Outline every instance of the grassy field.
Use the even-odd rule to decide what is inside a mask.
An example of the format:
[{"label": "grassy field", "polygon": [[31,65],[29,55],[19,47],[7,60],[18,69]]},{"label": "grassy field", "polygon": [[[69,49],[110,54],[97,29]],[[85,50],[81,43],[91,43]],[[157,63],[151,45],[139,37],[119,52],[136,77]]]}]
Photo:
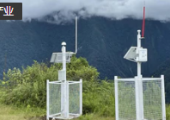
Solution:
[{"label": "grassy field", "polygon": [[[12,106],[11,106],[0,104],[0,120],[46,120],[45,113],[44,115],[45,110],[41,110],[36,108],[32,109],[26,108],[20,108],[20,109],[16,107]],[[102,117],[96,114],[88,114],[84,115],[74,120],[114,120],[114,118],[112,117]]]},{"label": "grassy field", "polygon": [[[46,109],[45,111],[46,105],[46,79],[55,80],[58,78],[57,73],[61,66],[60,64],[54,64],[49,67],[48,64],[35,62],[33,65],[22,69],[22,70],[15,68],[12,70],[9,69],[7,73],[3,73],[3,80],[0,80],[0,120],[46,120]],[[78,80],[78,78],[83,78],[83,111],[84,115],[74,120],[115,120],[114,115],[115,117],[115,104],[114,85],[113,80],[99,80],[98,77],[99,74],[96,69],[90,66],[87,61],[83,58],[78,58],[72,57],[72,60],[71,64],[67,64],[67,75],[68,79],[73,80]],[[127,100],[121,105],[123,110],[129,111],[126,102],[128,103],[132,100],[130,94],[125,93]],[[170,105],[167,105],[166,110],[167,116],[166,120],[170,120]],[[73,88],[69,87],[72,93],[76,93]],[[77,99],[72,98],[69,96],[71,101],[76,101]],[[56,95],[57,91],[53,94]],[[74,103],[79,103],[78,101]],[[79,93],[77,89],[77,93]],[[59,89],[54,89],[57,90]]]},{"label": "grassy field", "polygon": [[[25,108],[19,108],[12,106],[5,105],[0,103],[0,120],[46,120],[45,115],[45,110],[34,108],[35,109]],[[115,118],[113,117],[104,117],[103,115],[103,117],[97,114],[92,114],[94,113],[90,114],[83,115],[80,117],[74,120],[115,120]],[[167,120],[170,120],[170,114],[169,112],[170,108],[168,105],[167,108]]]},{"label": "grassy field", "polygon": [[0,103],[0,120],[46,120],[41,118],[45,118],[43,117],[36,117],[39,116],[43,116],[43,114],[44,110],[37,109],[35,108],[36,109],[24,108],[19,108],[12,106],[4,105]]}]

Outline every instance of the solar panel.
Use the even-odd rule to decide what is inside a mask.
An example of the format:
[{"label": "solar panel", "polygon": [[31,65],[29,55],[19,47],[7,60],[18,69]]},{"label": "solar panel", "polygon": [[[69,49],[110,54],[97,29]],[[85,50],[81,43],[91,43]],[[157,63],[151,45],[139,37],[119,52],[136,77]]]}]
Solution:
[{"label": "solar panel", "polygon": [[146,62],[147,60],[147,49],[143,48],[139,48],[138,52],[137,50],[136,52],[137,48],[138,47],[130,47],[130,48],[126,54],[125,54],[124,58],[131,61],[136,62]]},{"label": "solar panel", "polygon": [[137,56],[136,51],[137,47],[130,47],[130,48],[126,54],[125,54],[124,58],[131,61],[136,62],[136,58]]},{"label": "solar panel", "polygon": [[[62,63],[62,55],[63,57],[62,52],[56,52],[52,54],[50,62],[53,63]],[[72,55],[75,53],[71,52],[66,52],[66,62],[69,63]]]}]

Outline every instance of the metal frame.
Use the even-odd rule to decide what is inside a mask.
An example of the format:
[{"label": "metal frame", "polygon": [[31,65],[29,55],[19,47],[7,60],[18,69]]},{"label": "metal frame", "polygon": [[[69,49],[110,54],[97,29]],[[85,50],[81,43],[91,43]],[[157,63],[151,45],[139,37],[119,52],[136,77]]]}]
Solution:
[{"label": "metal frame", "polygon": [[160,75],[162,76],[159,78],[142,78],[142,76],[138,77],[137,76],[133,78],[120,78],[119,80],[118,76],[116,76],[114,77],[115,91],[115,113],[116,111],[115,116],[116,120],[117,120],[121,119],[119,117],[119,100],[118,95],[119,97],[118,88],[118,82],[120,81],[124,81],[128,82],[133,81],[135,82],[135,93],[136,109],[136,120],[146,120],[144,114],[144,110],[143,106],[144,108],[143,97],[143,82],[146,81],[160,81],[161,83],[161,100],[162,108],[160,108],[162,112],[162,120],[166,120],[166,115],[165,98],[165,94],[164,79],[164,75]]},{"label": "metal frame", "polygon": [[[64,117],[62,114],[62,106],[61,108],[61,112],[55,114],[51,114],[50,116],[49,107],[50,103],[49,99],[49,95],[50,93],[49,94],[50,89],[49,88],[49,84],[60,84],[62,87],[62,84],[65,84],[65,82],[59,81],[51,81],[51,83],[48,79],[47,82],[47,92],[46,90],[47,96],[47,103],[46,101],[47,109],[47,118],[46,116],[47,120],[51,119],[49,118],[56,119],[70,119],[78,117],[81,115],[82,115],[82,79],[79,80],[81,81],[66,81],[66,87],[67,85],[66,89],[67,93],[66,91],[67,104],[66,102],[68,110],[67,113],[64,113],[69,115],[67,117]],[[70,93],[69,89],[69,85],[73,85],[71,84],[79,84],[80,99],[79,97],[80,101],[79,105],[80,107],[79,112],[78,114],[70,113],[69,110],[69,91]],[[62,96],[61,98],[61,106],[62,104]]]},{"label": "metal frame", "polygon": [[119,106],[118,108],[119,103],[118,100],[119,102],[118,95],[118,77],[116,75],[114,78],[115,92],[115,113],[116,111],[115,115],[115,119],[118,120],[119,120]]},{"label": "metal frame", "polygon": [[161,84],[161,88],[162,92],[161,90],[162,96],[162,120],[166,120],[166,112],[165,99],[165,89],[164,85],[165,87],[164,82],[164,75],[161,75],[161,81],[162,79]]}]

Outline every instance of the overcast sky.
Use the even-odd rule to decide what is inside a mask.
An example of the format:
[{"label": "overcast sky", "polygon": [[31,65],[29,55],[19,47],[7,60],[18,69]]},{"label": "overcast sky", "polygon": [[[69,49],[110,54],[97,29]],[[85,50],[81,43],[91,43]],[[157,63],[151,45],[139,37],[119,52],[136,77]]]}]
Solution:
[{"label": "overcast sky", "polygon": [[[139,19],[142,19],[143,11],[144,0],[0,0],[0,2],[22,2],[23,4],[23,18],[40,18],[44,16],[49,14],[53,14],[54,15],[56,20],[58,20],[62,18],[64,20],[69,20],[74,18],[75,16],[75,12],[77,12],[78,13],[80,17],[101,16],[109,18],[121,19],[124,18],[131,17]],[[145,0],[146,12],[146,18],[150,18],[158,20],[161,20],[165,21],[170,20],[170,0]],[[55,14],[57,12],[60,14]]]}]

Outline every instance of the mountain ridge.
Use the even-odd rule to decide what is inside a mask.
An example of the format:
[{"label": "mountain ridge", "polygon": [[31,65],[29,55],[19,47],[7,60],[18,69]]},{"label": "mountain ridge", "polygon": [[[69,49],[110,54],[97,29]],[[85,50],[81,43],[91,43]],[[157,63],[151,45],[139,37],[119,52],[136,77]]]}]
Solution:
[{"label": "mountain ridge", "polygon": [[[123,57],[128,50],[132,46],[137,46],[136,35],[137,37],[137,30],[141,28],[142,20],[127,19],[119,20],[112,20],[100,17],[94,17],[87,19],[80,19],[78,22],[78,51],[77,56],[81,56],[86,58],[92,66],[96,67],[100,73],[100,78],[102,79],[106,78],[111,79],[116,75],[123,77],[132,77],[136,75],[136,63],[131,62],[124,59]],[[61,52],[61,42],[64,41],[67,43],[67,51],[74,51],[74,23],[70,23],[63,25],[50,24],[46,22],[41,22],[34,20],[30,22],[12,21],[13,22],[0,21],[1,27],[0,31],[1,39],[0,49],[1,55],[0,66],[3,66],[0,71],[1,72],[10,68],[17,67],[25,66],[33,64],[33,60],[49,62],[52,52]],[[164,23],[153,20],[146,20],[145,40],[142,40],[142,46],[148,49],[148,62],[142,64],[142,72],[143,76],[151,76],[158,69],[160,64],[164,63],[167,58],[168,60],[170,56],[168,53],[170,50],[169,34],[170,30],[170,22]]]}]

